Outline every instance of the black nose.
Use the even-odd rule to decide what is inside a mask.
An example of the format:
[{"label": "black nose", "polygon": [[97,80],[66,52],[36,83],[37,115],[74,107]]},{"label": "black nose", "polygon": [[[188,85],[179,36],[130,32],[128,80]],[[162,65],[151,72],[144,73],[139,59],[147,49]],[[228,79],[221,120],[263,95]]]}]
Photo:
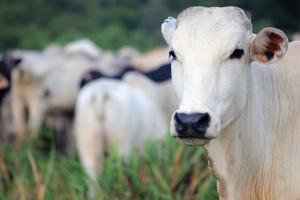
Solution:
[{"label": "black nose", "polygon": [[175,129],[180,137],[188,137],[205,138],[205,134],[210,122],[210,116],[206,113],[193,113],[189,114],[183,113],[176,113],[174,117],[175,123]]}]

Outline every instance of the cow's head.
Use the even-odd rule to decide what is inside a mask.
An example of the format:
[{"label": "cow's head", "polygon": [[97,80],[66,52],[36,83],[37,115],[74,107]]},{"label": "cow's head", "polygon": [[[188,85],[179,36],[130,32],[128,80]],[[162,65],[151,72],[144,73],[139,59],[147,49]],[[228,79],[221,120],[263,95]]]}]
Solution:
[{"label": "cow's head", "polygon": [[287,49],[288,43],[287,38],[282,31],[272,28],[266,28],[262,30],[256,35],[252,33],[252,27],[249,13],[235,7],[215,8],[192,7],[185,10],[178,16],[177,20],[170,17],[162,24],[162,32],[165,39],[169,46],[169,55],[172,62],[172,77],[173,87],[179,103],[179,108],[173,115],[171,122],[171,135],[180,138],[186,145],[203,145],[215,138],[219,135],[221,130],[225,128],[241,115],[243,109],[246,103],[249,80],[250,62],[255,60],[261,63],[266,64],[272,63],[282,58]]}]

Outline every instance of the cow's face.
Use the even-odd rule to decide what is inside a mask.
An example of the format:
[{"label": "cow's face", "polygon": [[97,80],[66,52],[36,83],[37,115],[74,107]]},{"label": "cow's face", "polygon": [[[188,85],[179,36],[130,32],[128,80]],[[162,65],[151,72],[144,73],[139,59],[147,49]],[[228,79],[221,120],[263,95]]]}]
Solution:
[{"label": "cow's face", "polygon": [[203,145],[218,136],[221,130],[226,128],[230,124],[241,114],[247,100],[247,95],[249,80],[250,61],[254,59],[262,63],[271,63],[276,61],[282,57],[286,51],[287,47],[287,38],[281,31],[271,28],[263,29],[257,36],[252,34],[250,18],[243,10],[234,7],[218,8],[210,8],[194,7],[185,10],[179,16],[177,20],[169,18],[163,23],[162,28],[163,35],[169,46],[170,59],[172,60],[172,77],[173,87],[178,100],[179,108],[174,114],[171,121],[171,135],[180,138],[186,145]]}]

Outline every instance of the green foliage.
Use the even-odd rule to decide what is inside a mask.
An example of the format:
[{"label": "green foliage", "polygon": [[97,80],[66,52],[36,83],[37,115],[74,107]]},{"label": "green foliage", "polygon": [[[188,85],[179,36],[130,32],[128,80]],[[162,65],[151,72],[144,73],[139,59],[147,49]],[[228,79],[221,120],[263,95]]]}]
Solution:
[{"label": "green foliage", "polygon": [[[124,161],[119,155],[114,146],[110,147],[104,163],[104,172],[98,179],[99,184],[95,199],[171,199],[199,199],[209,200],[218,199],[215,179],[212,178],[207,168],[207,162],[201,147],[187,147],[172,137],[168,134],[165,140],[160,142],[156,141],[147,141],[145,144],[145,151],[138,153],[134,148],[129,159]],[[41,144],[41,139],[33,141],[29,139],[21,150],[17,150],[11,145],[0,143],[0,199],[73,199],[87,199],[86,193],[87,189],[86,176],[79,162],[75,149],[71,149],[68,156],[62,155],[56,152],[54,145],[54,141],[50,134],[54,132],[48,127],[43,127],[43,139],[48,138],[48,150],[45,150],[45,140]]]},{"label": "green foliage", "polygon": [[90,38],[96,42],[101,48],[108,49],[117,49],[124,45],[130,44],[143,51],[147,50],[153,47],[165,45],[160,32],[160,26],[164,19],[169,16],[177,17],[179,13],[187,7],[196,6],[237,6],[249,11],[252,13],[253,30],[257,33],[262,27],[271,26],[281,29],[288,35],[300,30],[299,15],[299,2],[295,4],[295,0],[275,0],[271,2],[266,0],[247,1],[241,0],[188,0],[184,1],[180,0],[93,0],[86,1],[78,0],[54,0],[50,1],[44,0],[28,0],[24,1],[16,0],[0,0],[0,51],[5,51],[10,48],[38,49],[42,49],[48,44],[52,42],[59,43],[63,45],[75,39],[86,37]]}]

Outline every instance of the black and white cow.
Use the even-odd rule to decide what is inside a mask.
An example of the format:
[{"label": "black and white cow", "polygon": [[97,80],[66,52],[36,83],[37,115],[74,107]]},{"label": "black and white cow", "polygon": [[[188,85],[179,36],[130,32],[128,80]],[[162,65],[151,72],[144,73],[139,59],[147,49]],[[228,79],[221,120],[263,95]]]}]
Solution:
[{"label": "black and white cow", "polygon": [[[81,89],[77,98],[75,113],[75,135],[76,145],[82,165],[91,180],[89,190],[90,194],[93,194],[94,190],[93,184],[96,182],[97,172],[101,172],[104,153],[111,144],[116,144],[119,153],[127,159],[131,152],[131,147],[134,146],[140,149],[143,147],[143,142],[148,139],[161,139],[165,137],[169,126],[169,121],[177,106],[173,92],[171,82],[171,67],[169,63],[155,70],[145,73],[134,71],[127,72],[115,77],[106,78],[100,75],[98,79],[90,82]],[[91,75],[99,75],[95,73]]]},{"label": "black and white cow", "polygon": [[146,72],[142,72],[137,70],[132,67],[128,66],[124,68],[121,72],[113,76],[107,76],[103,74],[98,70],[91,70],[86,73],[82,78],[80,82],[80,88],[81,88],[91,81],[96,80],[100,78],[109,78],[121,80],[126,73],[134,71],[138,72],[142,74],[151,80],[155,82],[162,82],[171,78],[171,67],[170,63],[168,63],[161,66],[156,69]]}]

